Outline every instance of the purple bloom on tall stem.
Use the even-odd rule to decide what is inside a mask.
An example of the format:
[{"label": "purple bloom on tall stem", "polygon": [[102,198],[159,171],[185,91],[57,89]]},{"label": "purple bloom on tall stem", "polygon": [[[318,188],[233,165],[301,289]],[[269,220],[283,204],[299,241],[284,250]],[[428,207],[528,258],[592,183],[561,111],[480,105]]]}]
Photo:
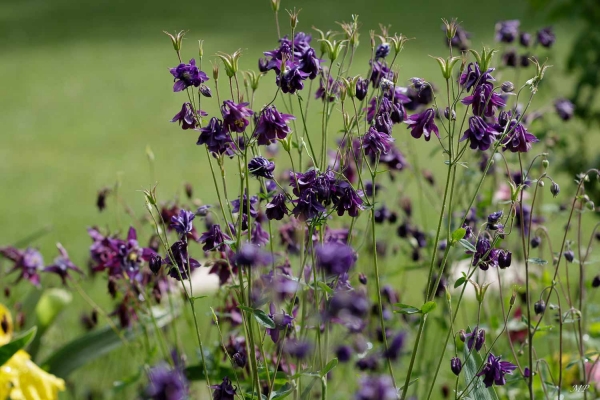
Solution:
[{"label": "purple bloom on tall stem", "polygon": [[169,368],[167,364],[163,363],[150,369],[148,375],[149,383],[145,391],[147,398],[154,400],[185,400],[188,396],[188,383],[182,369],[178,366],[174,369]]},{"label": "purple bloom on tall stem", "polygon": [[466,105],[471,105],[474,115],[480,116],[493,117],[497,107],[503,107],[507,104],[501,96],[493,91],[493,85],[489,83],[485,83],[477,86],[475,88],[472,95],[465,97],[461,102]]},{"label": "purple bloom on tall stem", "polygon": [[460,373],[462,369],[462,364],[461,359],[457,357],[452,357],[450,365],[451,365],[451,369],[454,374],[458,376]]},{"label": "purple bloom on tall stem", "polygon": [[539,141],[536,136],[528,132],[524,125],[519,122],[515,119],[514,119],[509,122],[509,125],[507,131],[508,133],[502,142],[503,150],[509,150],[512,152],[528,152],[531,148],[531,144]]},{"label": "purple bloom on tall stem", "polygon": [[8,272],[9,274],[15,271],[19,271],[21,273],[17,279],[18,282],[23,279],[27,280],[35,286],[40,286],[40,279],[39,272],[43,269],[44,265],[43,259],[40,252],[32,248],[28,248],[24,250],[20,250],[13,247],[7,247],[3,248],[0,248],[0,254],[6,258],[14,262],[13,268]]},{"label": "purple bloom on tall stem", "polygon": [[281,89],[283,93],[293,93],[304,88],[304,82],[311,74],[303,71],[300,64],[295,62],[287,61],[284,69],[283,67],[283,72],[277,75],[276,79],[276,83]]},{"label": "purple bloom on tall stem", "polygon": [[275,163],[270,161],[265,158],[261,156],[257,156],[251,160],[248,164],[248,169],[251,175],[257,177],[261,177],[269,179],[273,179],[273,172],[275,168]]},{"label": "purple bloom on tall stem", "polygon": [[470,91],[472,87],[478,86],[482,84],[488,83],[495,80],[491,75],[495,68],[489,68],[486,72],[482,74],[479,67],[478,63],[469,63],[466,70],[460,76],[459,81],[460,85],[464,87],[466,91]]},{"label": "purple bloom on tall stem", "polygon": [[355,400],[396,400],[398,396],[391,379],[388,375],[382,375],[380,376],[375,376],[362,378],[360,382],[359,388],[355,395]]},{"label": "purple bloom on tall stem", "polygon": [[223,122],[215,117],[210,119],[209,124],[205,127],[200,129],[201,133],[197,141],[197,145],[205,144],[210,152],[214,155],[226,154],[231,158],[234,154],[235,145],[226,129],[223,126]]},{"label": "purple bloom on tall stem", "polygon": [[379,132],[374,127],[370,127],[368,131],[362,136],[361,140],[361,144],[364,149],[366,155],[370,155],[379,156],[382,154],[387,154],[390,150],[394,141],[394,139],[389,135],[385,133]]},{"label": "purple bloom on tall stem", "polygon": [[388,57],[386,56],[389,55],[390,51],[390,47],[389,43],[383,43],[378,46],[376,50],[375,57],[376,59]]},{"label": "purple bloom on tall stem", "polygon": [[426,141],[429,141],[431,137],[431,133],[433,133],[439,138],[439,133],[438,128],[435,123],[435,114],[434,109],[430,108],[420,113],[411,115],[406,122],[408,126],[411,130],[411,135],[415,138],[419,138],[424,135]]},{"label": "purple bloom on tall stem", "polygon": [[512,43],[515,39],[519,37],[520,20],[508,20],[506,21],[501,21],[496,24],[496,41],[501,42],[508,43]]},{"label": "purple bloom on tall stem", "polygon": [[352,185],[345,181],[341,181],[334,186],[333,202],[337,210],[338,216],[343,216],[346,210],[351,217],[357,217],[359,210],[363,210],[363,202],[359,194],[352,186]]},{"label": "purple bloom on tall stem", "polygon": [[196,64],[195,59],[192,58],[188,64],[181,63],[177,67],[169,69],[171,74],[172,74],[176,81],[173,87],[173,92],[178,92],[183,90],[190,86],[198,87],[203,83],[209,80],[206,74],[197,67]]},{"label": "purple bloom on tall stem", "polygon": [[261,224],[259,222],[255,221],[251,233],[251,239],[252,243],[260,247],[264,245],[269,242],[270,238],[270,236],[268,232],[263,229]]},{"label": "purple bloom on tall stem", "polygon": [[[456,25],[456,33],[452,39],[449,42],[446,36],[445,41],[446,45],[450,44],[453,48],[457,48],[461,51],[466,51],[469,47],[469,39],[472,34],[464,30],[460,25]],[[446,27],[444,24],[444,31],[446,31]]]},{"label": "purple bloom on tall stem", "polygon": [[551,27],[545,27],[547,28],[540,29],[537,33],[537,39],[538,43],[544,47],[548,48],[552,46],[554,43],[556,39],[555,35]]},{"label": "purple bloom on tall stem", "polygon": [[484,119],[478,116],[473,116],[469,118],[469,127],[464,134],[460,141],[463,141],[469,139],[471,149],[477,149],[484,151],[488,149],[494,141],[499,132],[495,129],[494,125],[487,124]]},{"label": "purple bloom on tall stem", "polygon": [[356,98],[360,101],[362,101],[366,96],[368,92],[368,88],[369,80],[363,79],[364,78],[359,78],[356,83]]},{"label": "purple bloom on tall stem", "polygon": [[276,194],[266,206],[266,215],[269,220],[282,220],[283,216],[288,214],[288,210],[286,206],[286,198],[284,194],[280,193]]},{"label": "purple bloom on tall stem", "polygon": [[[304,54],[301,59],[301,65],[300,67],[303,72],[309,74],[308,77],[310,80],[315,79],[321,70],[320,64],[322,61],[321,59],[317,58],[314,49],[309,47]],[[294,44],[296,47],[296,42]]]},{"label": "purple bloom on tall stem", "polygon": [[187,235],[191,233],[193,229],[193,224],[192,222],[195,217],[195,213],[182,209],[179,212],[179,214],[171,217],[171,227],[175,229],[178,234],[182,237]]},{"label": "purple bloom on tall stem", "polygon": [[393,73],[384,61],[371,61],[372,70],[370,78],[374,88],[378,88],[382,78],[389,79],[387,80],[392,80],[393,76]]},{"label": "purple bloom on tall stem", "polygon": [[294,316],[287,314],[285,310],[280,313],[276,313],[275,305],[271,302],[269,316],[275,324],[275,328],[267,328],[267,332],[270,336],[273,342],[276,343],[279,341],[280,335],[280,331],[288,329],[289,333],[293,328]]},{"label": "purple bloom on tall stem", "polygon": [[247,118],[253,116],[253,111],[245,107],[250,104],[246,102],[237,104],[230,100],[225,100],[221,107],[221,111],[223,119],[223,125],[228,131],[233,132],[242,133],[249,124],[249,120]]},{"label": "purple bloom on tall stem", "polygon": [[495,384],[499,386],[506,384],[505,375],[510,374],[517,368],[516,365],[506,361],[501,361],[501,356],[496,357],[494,354],[490,353],[487,361],[482,370],[476,376],[484,376],[483,382],[487,388]]},{"label": "purple bloom on tall stem", "polygon": [[299,195],[298,199],[292,201],[296,205],[292,211],[295,216],[304,220],[309,220],[326,211],[326,209],[319,201],[317,197],[317,192],[312,189],[306,189]]},{"label": "purple bloom on tall stem", "polygon": [[[328,78],[327,88],[325,88],[324,83],[324,78],[319,79],[319,87],[315,93],[315,99],[320,99],[324,101],[326,100],[330,102],[334,102],[339,95],[339,90],[340,86],[338,82],[334,80],[330,75]],[[326,90],[327,92],[327,98],[326,95]]]},{"label": "purple bloom on tall stem", "polygon": [[54,263],[44,268],[43,271],[46,272],[55,273],[59,275],[62,281],[63,285],[66,285],[66,279],[70,277],[69,275],[69,271],[74,271],[83,274],[83,273],[71,260],[65,248],[59,243],[57,243],[57,247],[60,254],[56,259],[55,257]]},{"label": "purple bloom on tall stem", "polygon": [[[196,117],[193,110],[192,105],[188,102],[182,104],[181,111],[172,118],[171,122],[178,122],[184,130],[190,129],[194,129],[198,126]],[[201,110],[196,111],[196,115],[200,116],[207,116],[208,114]]]},{"label": "purple bloom on tall stem", "polygon": [[249,208],[250,216],[255,218],[259,215],[256,207],[258,203],[258,196],[251,196],[248,205],[248,199],[245,193],[241,202],[239,198],[231,201],[231,205],[233,206],[232,213],[240,213],[247,214]]},{"label": "purple bloom on tall stem", "polygon": [[203,249],[205,251],[210,251],[214,250],[225,251],[229,246],[224,242],[227,240],[231,240],[231,238],[221,230],[220,225],[214,223],[209,230],[201,235],[199,242],[204,244]]},{"label": "purple bloom on tall stem", "polygon": [[235,265],[240,266],[253,267],[261,265],[268,265],[272,260],[272,256],[269,254],[264,252],[257,246],[253,244],[245,243],[234,256],[233,259]]},{"label": "purple bloom on tall stem", "polygon": [[485,330],[476,327],[471,333],[467,333],[465,336],[467,340],[467,348],[471,351],[474,347],[476,351],[480,351],[483,346],[485,342]]},{"label": "purple bloom on tall stem", "polygon": [[232,384],[231,380],[227,377],[225,377],[220,385],[212,385],[210,389],[213,389],[212,400],[234,400],[237,390]]},{"label": "purple bloom on tall stem", "polygon": [[393,338],[388,347],[385,353],[385,356],[393,361],[396,361],[400,355],[400,353],[404,344],[405,339],[406,335],[404,332],[400,332]]},{"label": "purple bloom on tall stem", "polygon": [[512,254],[510,251],[506,250],[500,250],[498,254],[498,266],[502,269],[509,267],[510,267],[512,259]]},{"label": "purple bloom on tall stem", "polygon": [[[181,240],[179,240],[172,245],[170,251],[171,255],[164,258],[165,264],[170,265],[169,276],[177,280],[188,279],[188,270],[193,271],[202,265],[198,261],[190,257],[189,258],[187,243]],[[173,265],[173,261],[174,261],[177,265]],[[172,255],[173,260],[171,260]]]},{"label": "purple bloom on tall stem", "polygon": [[286,138],[291,132],[291,128],[287,125],[289,120],[295,120],[294,116],[289,114],[279,113],[275,106],[268,106],[262,110],[256,122],[256,128],[254,134],[257,139],[257,143],[260,145],[267,145]]},{"label": "purple bloom on tall stem", "polygon": [[317,246],[315,250],[317,267],[325,271],[329,275],[340,275],[349,271],[355,265],[355,255],[353,250],[349,245],[333,242]]},{"label": "purple bloom on tall stem", "polygon": [[557,99],[554,103],[555,110],[559,116],[563,121],[567,121],[571,119],[574,115],[575,107],[573,103],[567,99],[561,98],[562,99]]}]

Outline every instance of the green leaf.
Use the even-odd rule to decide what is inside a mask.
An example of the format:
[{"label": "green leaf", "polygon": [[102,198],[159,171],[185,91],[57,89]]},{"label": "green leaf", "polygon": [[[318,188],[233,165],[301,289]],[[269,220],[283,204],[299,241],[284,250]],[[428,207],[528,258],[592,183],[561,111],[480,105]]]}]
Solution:
[{"label": "green leaf", "polygon": [[459,240],[463,239],[466,234],[466,229],[461,227],[461,228],[456,229],[452,234],[452,241],[455,242],[459,241]]},{"label": "green leaf", "polygon": [[333,296],[334,292],[332,288],[328,286],[325,282],[319,281],[317,284],[319,288],[323,291],[329,296]]},{"label": "green leaf", "polygon": [[322,378],[324,377],[332,370],[338,365],[338,359],[336,358],[334,358],[328,362],[325,366],[323,370],[324,371],[321,371],[320,375]]},{"label": "green leaf", "polygon": [[540,265],[545,265],[549,262],[546,260],[545,260],[538,258],[531,258],[527,260],[529,264],[530,263]]},{"label": "green leaf", "polygon": [[[67,378],[72,372],[103,355],[107,354],[123,345],[124,340],[133,340],[142,332],[141,328],[136,330],[132,329],[122,331],[123,338],[116,333],[110,326],[106,326],[79,337],[72,341],[53,353],[43,362],[40,365],[50,373],[62,378]],[[152,310],[158,327],[162,327],[168,324],[176,317],[176,313],[171,313],[169,310],[155,307]]]},{"label": "green leaf", "polygon": [[478,352],[474,351],[470,352],[467,346],[465,346],[463,352],[465,361],[463,367],[466,385],[473,380],[475,380],[471,386],[473,388],[470,394],[471,398],[479,400],[498,400],[498,397],[493,387],[486,388],[482,381],[482,377],[476,377],[480,366],[484,363]]},{"label": "green leaf", "polygon": [[421,307],[421,311],[423,314],[427,314],[429,313],[435,309],[437,305],[436,304],[434,301],[430,301],[426,303]]},{"label": "green leaf", "polygon": [[0,366],[6,363],[16,353],[28,345],[32,341],[35,336],[37,331],[37,327],[32,327],[8,343],[0,347]]},{"label": "green leaf", "polygon": [[395,306],[399,308],[399,310],[394,310],[394,313],[406,314],[408,315],[421,313],[421,309],[420,309],[416,307],[400,303],[396,303]]},{"label": "green leaf", "polygon": [[457,280],[454,285],[454,287],[455,289],[463,285],[466,281],[466,277],[463,276],[458,279]]},{"label": "green leaf", "polygon": [[465,249],[474,253],[476,252],[476,249],[474,245],[468,241],[464,239],[460,239],[459,242]]},{"label": "green leaf", "polygon": [[252,313],[253,311],[254,316],[258,323],[266,328],[274,329],[276,327],[275,323],[272,318],[271,318],[263,311],[259,309],[253,309]]},{"label": "green leaf", "polygon": [[278,399],[282,399],[286,397],[293,392],[293,386],[288,383],[285,384],[285,385],[271,393],[269,399],[272,400]]}]

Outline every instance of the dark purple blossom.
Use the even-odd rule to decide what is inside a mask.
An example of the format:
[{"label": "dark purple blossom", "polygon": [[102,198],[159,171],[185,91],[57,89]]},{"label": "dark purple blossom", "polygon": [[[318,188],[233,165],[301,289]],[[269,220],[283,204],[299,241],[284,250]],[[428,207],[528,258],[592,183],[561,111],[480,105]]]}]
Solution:
[{"label": "dark purple blossom", "polygon": [[265,158],[261,156],[257,156],[252,159],[248,164],[248,169],[251,175],[257,177],[261,177],[269,179],[273,179],[273,172],[275,168],[275,163],[270,161]]},{"label": "dark purple blossom", "polygon": [[379,159],[380,163],[385,165],[392,170],[401,171],[407,166],[409,165],[404,156],[396,146],[392,145],[390,151],[386,154],[382,154]]},{"label": "dark purple blossom", "polygon": [[241,103],[237,104],[230,100],[225,100],[221,107],[221,111],[223,119],[223,126],[230,132],[235,132],[240,133],[244,132],[246,128],[249,124],[249,120],[247,118],[253,116],[253,111],[246,107],[250,103]]},{"label": "dark purple blossom", "polygon": [[397,360],[403,347],[406,335],[404,332],[400,332],[393,338],[389,344],[388,348],[385,353],[386,357],[393,361]]},{"label": "dark purple blossom", "polygon": [[215,155],[225,154],[231,157],[234,155],[234,150],[236,147],[228,132],[223,126],[222,121],[213,116],[210,120],[207,126],[200,129],[201,133],[196,144],[199,145],[206,144],[209,151]]},{"label": "dark purple blossom", "polygon": [[469,118],[469,127],[464,134],[460,141],[463,141],[469,139],[471,149],[478,149],[482,151],[489,149],[489,148],[499,134],[494,125],[486,123],[484,119],[478,116],[473,116]]},{"label": "dark purple blossom", "polygon": [[258,216],[258,212],[256,208],[259,200],[257,196],[251,196],[249,203],[245,193],[241,202],[240,199],[231,200],[231,204],[233,208],[232,211],[234,213],[240,213],[247,214],[249,209],[251,217],[255,218]]},{"label": "dark purple blossom", "polygon": [[364,78],[359,78],[356,83],[356,98],[360,101],[362,101],[366,96],[368,92],[368,90],[369,80],[363,79]]},{"label": "dark purple blossom", "polygon": [[44,268],[43,271],[46,272],[55,273],[60,276],[63,284],[66,285],[66,279],[70,277],[69,275],[69,271],[74,271],[83,274],[83,272],[71,261],[67,252],[65,248],[59,243],[57,243],[57,247],[60,255],[56,259],[55,257],[54,263]]},{"label": "dark purple blossom", "polygon": [[472,95],[465,97],[461,102],[466,105],[471,105],[474,115],[480,116],[493,117],[498,106],[503,108],[506,104],[504,99],[500,95],[493,91],[493,85],[489,83],[485,83],[476,86]]},{"label": "dark purple blossom", "polygon": [[556,39],[555,35],[551,27],[545,27],[547,28],[540,29],[537,33],[537,39],[538,43],[544,47],[548,48],[552,46],[554,43]]},{"label": "dark purple blossom", "polygon": [[171,227],[175,229],[178,234],[182,237],[187,235],[191,233],[193,229],[193,224],[192,222],[195,217],[195,213],[182,209],[179,212],[179,214],[171,217]]},{"label": "dark purple blossom", "polygon": [[280,193],[276,194],[266,206],[266,215],[269,220],[281,220],[284,215],[288,215],[288,210],[286,206],[286,198],[284,194]]},{"label": "dark purple blossom", "polygon": [[[322,61],[321,59],[317,58],[314,49],[309,47],[304,53],[301,59],[300,67],[303,72],[308,74],[308,79],[315,79],[321,70],[321,66],[320,65]],[[296,41],[294,44],[296,48]]]},{"label": "dark purple blossom", "polygon": [[225,377],[220,385],[212,385],[211,388],[213,389],[212,400],[234,400],[237,390],[232,384],[231,380],[227,377]]},{"label": "dark purple blossom", "polygon": [[376,117],[374,127],[378,132],[381,132],[391,136],[393,127],[393,122],[389,112],[380,112]]},{"label": "dark purple blossom", "polygon": [[494,354],[490,353],[487,361],[482,370],[476,376],[484,376],[483,382],[487,388],[495,384],[499,386],[506,384],[505,375],[510,374],[517,368],[516,365],[506,361],[501,361],[501,356],[496,357]]},{"label": "dark purple blossom", "polygon": [[481,84],[488,83],[495,80],[491,75],[495,68],[489,68],[486,72],[482,74],[479,67],[478,63],[474,63],[469,63],[466,70],[460,75],[459,81],[460,85],[464,87],[466,91],[470,91],[470,89]]},{"label": "dark purple blossom", "polygon": [[9,274],[16,271],[20,272],[17,282],[23,279],[27,280],[35,286],[40,286],[40,279],[39,272],[44,268],[44,262],[41,253],[35,249],[31,248],[28,248],[24,250],[20,250],[13,247],[0,248],[0,254],[6,258],[14,262],[13,268],[8,272]]},{"label": "dark purple blossom", "polygon": [[531,34],[526,32],[521,32],[519,37],[519,41],[522,46],[525,47],[529,47],[531,43],[531,38],[532,40]]},{"label": "dark purple blossom", "polygon": [[[182,105],[181,111],[172,118],[171,122],[179,122],[183,130],[191,129],[195,129],[197,126],[197,118],[194,114],[193,107],[188,101]],[[196,115],[200,117],[209,115],[207,113],[201,110],[196,111]]]},{"label": "dark purple blossom", "polygon": [[508,20],[506,21],[501,21],[496,24],[496,41],[501,42],[508,43],[512,43],[515,39],[519,37],[520,20]]},{"label": "dark purple blossom", "polygon": [[571,119],[574,115],[575,107],[573,103],[567,99],[561,98],[562,99],[557,99],[554,103],[555,110],[559,116],[563,121],[567,121]]},{"label": "dark purple blossom", "polygon": [[[188,251],[187,242],[180,240],[171,245],[170,257],[168,254],[164,260],[165,264],[170,265],[169,276],[177,280],[188,279],[188,268],[191,272],[202,265],[198,261],[188,256]],[[173,260],[176,264],[176,266],[173,265]]]},{"label": "dark purple blossom", "polygon": [[254,135],[257,139],[257,143],[260,145],[268,145],[277,141],[285,139],[291,132],[290,127],[287,125],[288,121],[296,119],[293,115],[279,113],[275,106],[268,106],[262,110],[256,122],[256,127]]},{"label": "dark purple blossom", "polygon": [[382,154],[387,154],[390,150],[394,141],[394,139],[390,135],[386,133],[378,132],[375,127],[370,127],[368,131],[361,137],[361,145],[364,150],[366,155],[372,155],[376,157],[380,156]]},{"label": "dark purple blossom", "polygon": [[286,65],[282,73],[278,74],[276,78],[276,83],[281,89],[283,93],[293,93],[304,88],[304,81],[310,77],[311,73],[303,72],[302,65],[298,63],[290,61],[286,61]]},{"label": "dark purple blossom", "polygon": [[292,339],[286,341],[284,345],[284,351],[292,357],[297,359],[302,360],[308,356],[312,351],[313,347],[311,343],[306,341]]},{"label": "dark purple blossom", "polygon": [[245,243],[241,248],[235,255],[234,260],[235,265],[240,266],[253,267],[261,265],[268,265],[272,260],[271,255],[261,250],[258,246],[251,244]]},{"label": "dark purple blossom", "polygon": [[251,232],[251,240],[253,244],[259,246],[259,247],[263,246],[270,241],[270,236],[268,232],[263,229],[261,224],[255,220],[253,228]]},{"label": "dark purple blossom", "polygon": [[188,64],[181,63],[177,67],[169,69],[171,74],[172,74],[176,81],[173,87],[173,92],[178,92],[183,90],[190,86],[198,87],[209,79],[204,72],[199,70],[195,63],[195,59],[192,58]]},{"label": "dark purple blossom", "polygon": [[210,251],[214,250],[225,251],[229,246],[224,242],[231,240],[231,238],[221,230],[220,225],[214,223],[209,230],[201,235],[199,242],[204,243],[203,250],[206,251]]},{"label": "dark purple blossom", "polygon": [[363,210],[363,202],[360,196],[360,193],[355,190],[352,185],[345,181],[340,181],[334,186],[333,195],[333,202],[337,211],[338,216],[343,216],[346,211],[352,217],[357,217],[359,210]]},{"label": "dark purple blossom", "polygon": [[183,400],[188,398],[188,383],[183,371],[179,368],[172,369],[167,364],[163,363],[150,369],[148,373],[149,382],[145,392],[146,399],[159,400]]},{"label": "dark purple blossom", "polygon": [[[466,31],[459,25],[455,25],[456,29],[456,33],[449,42],[446,35],[445,40],[446,45],[450,44],[453,48],[457,48],[463,52],[468,50],[470,44],[469,39],[472,34]],[[446,32],[446,27],[444,24],[443,30]]]},{"label": "dark purple blossom", "polygon": [[514,119],[509,122],[509,125],[507,131],[508,133],[502,142],[503,150],[509,150],[512,152],[528,152],[531,148],[531,144],[539,141],[536,136],[527,131],[524,125],[519,122],[515,119]]},{"label": "dark purple blossom", "polygon": [[498,258],[499,250],[492,248],[492,245],[486,237],[480,236],[476,244],[476,252],[474,253],[472,265],[477,266],[484,271],[489,269],[489,267],[498,267]]},{"label": "dark purple blossom", "polygon": [[267,332],[270,336],[273,342],[276,343],[279,341],[280,335],[280,331],[288,330],[288,333],[292,331],[293,327],[294,316],[287,314],[284,310],[280,313],[276,313],[275,305],[272,302],[270,305],[270,312],[269,316],[275,324],[275,328],[267,328]]},{"label": "dark purple blossom", "polygon": [[475,327],[475,329],[471,332],[464,335],[467,341],[467,348],[470,350],[475,349],[475,351],[480,351],[483,346],[485,342],[485,330]]},{"label": "dark purple blossom", "polygon": [[346,345],[341,345],[336,348],[335,352],[336,356],[338,359],[338,361],[344,363],[350,361],[350,360],[352,356],[353,352],[351,347]]},{"label": "dark purple blossom", "polygon": [[349,271],[355,265],[355,255],[353,249],[347,245],[333,242],[320,245],[315,249],[317,267],[325,271],[329,275],[340,275]]},{"label": "dark purple blossom", "polygon": [[325,212],[326,208],[320,203],[317,197],[317,191],[310,189],[306,189],[299,195],[298,199],[291,201],[296,205],[292,211],[295,217],[305,220],[309,220]]},{"label": "dark purple blossom", "polygon": [[391,379],[388,375],[382,375],[380,376],[375,376],[362,378],[359,385],[359,388],[355,395],[355,400],[396,400],[398,396]]},{"label": "dark purple blossom", "polygon": [[456,375],[458,376],[460,373],[462,369],[462,364],[461,359],[457,357],[453,357],[450,363],[452,372]]},{"label": "dark purple blossom", "polygon": [[411,135],[415,138],[420,138],[423,134],[427,142],[431,139],[431,133],[434,133],[439,139],[439,132],[434,120],[435,118],[435,114],[434,109],[430,108],[420,113],[411,115],[406,122],[408,126],[411,130]]},{"label": "dark purple blossom", "polygon": [[502,269],[509,267],[510,267],[512,259],[512,254],[510,251],[506,250],[500,250],[498,253],[498,266]]},{"label": "dark purple blossom", "polygon": [[386,79],[391,80],[393,79],[393,73],[384,61],[370,61],[372,68],[371,77],[370,75],[370,80],[374,88],[378,88],[382,79]]},{"label": "dark purple blossom", "polygon": [[383,43],[378,46],[376,50],[375,57],[376,59],[388,57],[386,56],[389,55],[390,51],[390,47],[389,43]]}]

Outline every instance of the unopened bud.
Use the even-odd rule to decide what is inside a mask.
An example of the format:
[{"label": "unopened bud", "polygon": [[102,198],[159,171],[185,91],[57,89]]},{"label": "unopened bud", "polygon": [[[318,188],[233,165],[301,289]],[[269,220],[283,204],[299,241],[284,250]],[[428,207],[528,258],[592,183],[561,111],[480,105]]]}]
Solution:
[{"label": "unopened bud", "polygon": [[513,91],[514,89],[514,84],[508,80],[501,85],[501,90],[505,93],[509,93]]},{"label": "unopened bud", "polygon": [[364,285],[368,284],[367,283],[367,278],[365,274],[364,273],[360,273],[359,276],[359,282]]},{"label": "unopened bud", "polygon": [[594,202],[590,201],[589,200],[586,204],[586,208],[591,211],[593,211],[595,209],[595,205]]},{"label": "unopened bud", "polygon": [[215,63],[213,66],[213,78],[215,81],[218,80],[219,76],[219,68],[218,64]]},{"label": "unopened bud", "polygon": [[598,275],[593,278],[591,286],[594,288],[596,288],[600,287],[600,275]]},{"label": "unopened bud", "polygon": [[532,248],[538,248],[541,243],[541,238],[538,236],[536,236],[532,238],[530,243]]},{"label": "unopened bud", "polygon": [[466,334],[465,330],[460,330],[459,333],[459,339],[463,342],[465,342],[466,338]]},{"label": "unopened bud", "polygon": [[510,299],[509,304],[511,307],[514,306],[516,300],[517,294],[517,293],[513,291],[513,292]]},{"label": "unopened bud", "polygon": [[198,54],[200,59],[202,59],[204,53],[203,50],[203,44],[204,40],[199,40],[198,43]]},{"label": "unopened bud", "polygon": [[207,86],[203,84],[199,87],[199,91],[204,97],[208,97],[208,98],[212,97],[212,93],[210,88]]},{"label": "unopened bud", "polygon": [[544,187],[545,185],[545,184],[543,180],[539,180],[538,183],[538,184],[540,187]]},{"label": "unopened bud", "polygon": [[552,184],[550,190],[553,196],[554,197],[555,197],[560,193],[560,189],[559,185],[555,182],[552,182]]},{"label": "unopened bud", "polygon": [[546,169],[549,167],[549,161],[546,159],[545,158],[542,162],[542,164],[545,170]]},{"label": "unopened bud", "polygon": [[448,108],[447,106],[444,111],[444,117],[449,120],[456,120],[456,113],[454,109],[450,110],[449,106]]},{"label": "unopened bud", "polygon": [[544,312],[546,308],[546,303],[543,301],[545,300],[540,300],[534,304],[534,310],[537,316],[538,315],[544,313]]}]

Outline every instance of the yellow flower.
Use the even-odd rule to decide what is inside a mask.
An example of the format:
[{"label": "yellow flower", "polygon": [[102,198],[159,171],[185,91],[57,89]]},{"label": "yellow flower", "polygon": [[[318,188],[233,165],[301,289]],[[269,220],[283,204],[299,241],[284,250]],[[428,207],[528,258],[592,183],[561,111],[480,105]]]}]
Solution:
[{"label": "yellow flower", "polygon": [[[20,349],[13,357],[0,367],[0,399],[3,400],[10,398],[12,400],[54,400],[58,399],[58,392],[65,390],[65,382],[61,379],[44,371],[35,364],[28,353]],[[11,338],[13,330],[12,318],[7,308],[0,304],[0,346],[9,342]]]}]

